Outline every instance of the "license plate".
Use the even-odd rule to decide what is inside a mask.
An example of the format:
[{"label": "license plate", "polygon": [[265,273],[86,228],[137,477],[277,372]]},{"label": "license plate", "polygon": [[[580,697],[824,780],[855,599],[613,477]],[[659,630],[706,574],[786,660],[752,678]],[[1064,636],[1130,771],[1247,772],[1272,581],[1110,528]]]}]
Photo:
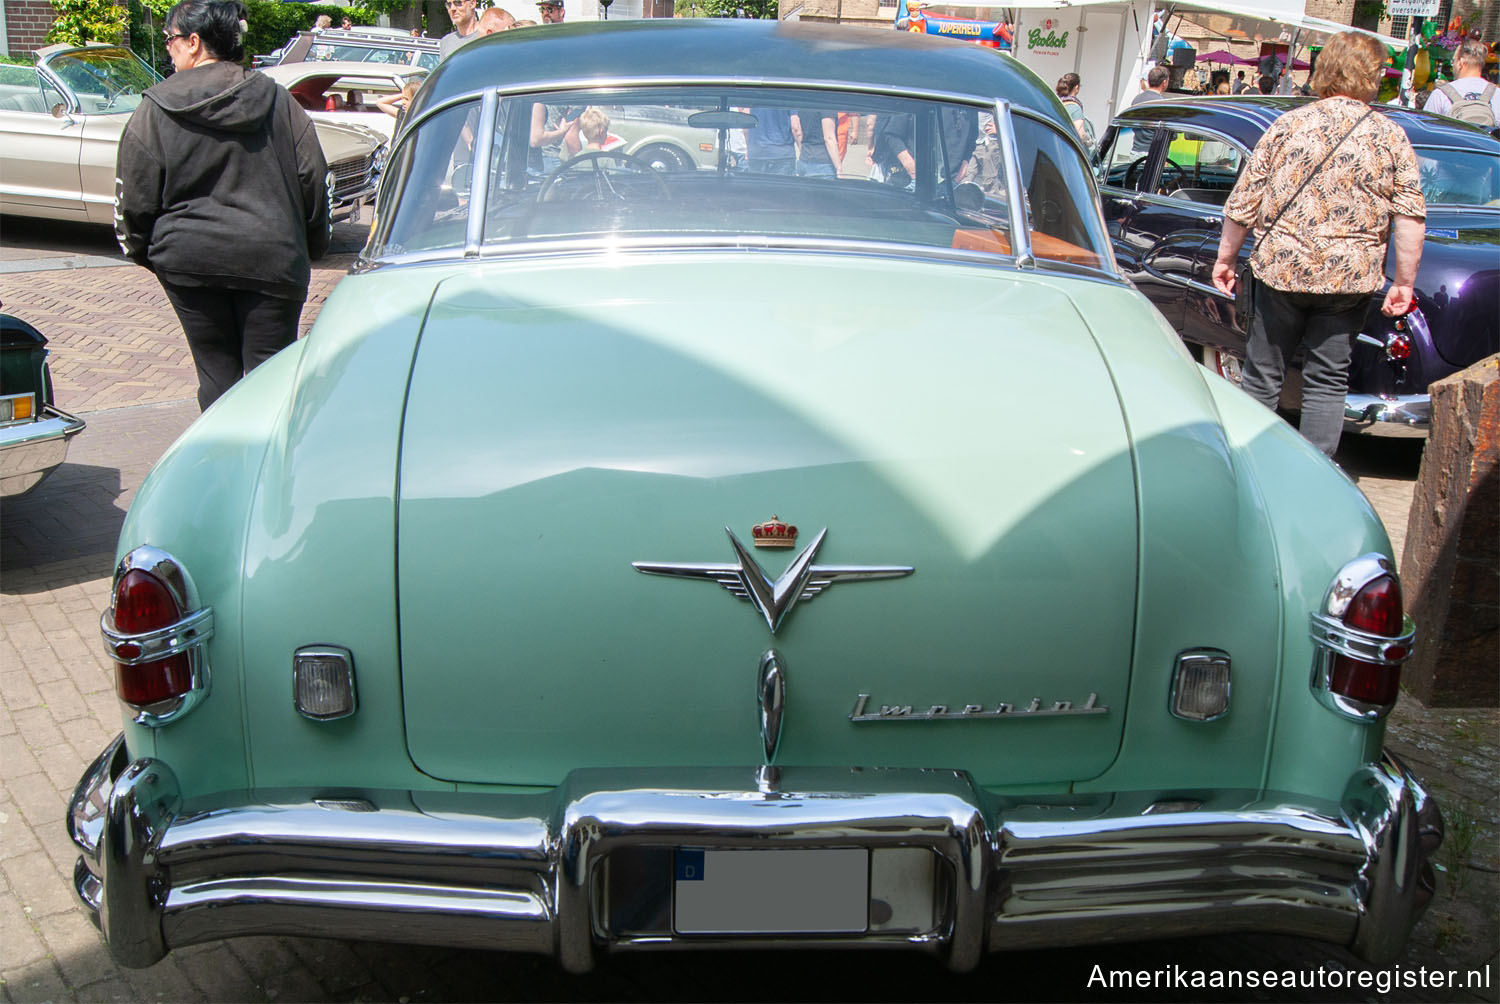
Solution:
[{"label": "license plate", "polygon": [[869,879],[869,855],[867,849],[813,849],[750,851],[681,848],[674,855],[674,929],[681,934],[753,934],[860,933],[868,929]]}]

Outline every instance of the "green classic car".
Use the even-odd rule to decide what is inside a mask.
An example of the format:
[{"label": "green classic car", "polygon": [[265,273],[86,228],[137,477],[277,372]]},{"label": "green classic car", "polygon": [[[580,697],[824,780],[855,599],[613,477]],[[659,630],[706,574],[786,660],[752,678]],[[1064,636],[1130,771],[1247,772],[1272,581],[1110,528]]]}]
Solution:
[{"label": "green classic car", "polygon": [[[1115,266],[1090,170],[1051,89],[1007,56],[933,37],[835,26],[704,20],[583,24],[489,36],[443,62],[416,97],[382,182],[380,215],[359,264],[331,295],[310,335],[247,376],[169,449],[138,493],[122,531],[113,602],[102,621],[126,724],[80,781],[66,823],[80,851],[76,888],[121,963],[145,967],[176,947],[232,935],[291,933],[547,953],[579,972],[613,951],[807,944],[930,951],[963,971],[994,950],[1257,929],[1325,938],[1374,961],[1394,957],[1428,898],[1441,823],[1434,801],[1381,744],[1412,635],[1385,531],[1355,486],[1279,419],[1194,363],[1170,327]],[[721,154],[716,170],[665,171],[615,149],[548,161],[541,127],[562,108],[685,107]],[[785,124],[840,113],[877,118],[871,160],[856,146],[832,175],[799,177]],[[733,132],[744,132],[748,170],[728,170]]]}]

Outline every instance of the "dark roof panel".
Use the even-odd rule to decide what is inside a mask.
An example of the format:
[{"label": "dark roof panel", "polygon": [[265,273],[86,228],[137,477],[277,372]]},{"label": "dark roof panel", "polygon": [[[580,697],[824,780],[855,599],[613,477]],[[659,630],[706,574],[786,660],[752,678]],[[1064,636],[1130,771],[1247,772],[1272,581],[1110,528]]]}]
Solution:
[{"label": "dark roof panel", "polygon": [[697,77],[737,77],[748,83],[765,78],[815,79],[916,90],[938,90],[1007,101],[1045,113],[1066,125],[1068,120],[1051,87],[1010,57],[991,49],[943,38],[900,31],[790,22],[699,18],[628,20],[540,26],[497,33],[464,46],[440,65],[423,85],[423,106],[494,85],[658,74]]},{"label": "dark roof panel", "polygon": [[[1235,97],[1185,97],[1149,103],[1126,109],[1117,117],[1124,122],[1147,120],[1184,127],[1196,124],[1225,134],[1252,148],[1265,130],[1279,115],[1317,100],[1310,97],[1244,95]],[[1500,143],[1482,129],[1444,116],[1378,103],[1375,108],[1401,127],[1414,145],[1463,147],[1500,154]]]}]

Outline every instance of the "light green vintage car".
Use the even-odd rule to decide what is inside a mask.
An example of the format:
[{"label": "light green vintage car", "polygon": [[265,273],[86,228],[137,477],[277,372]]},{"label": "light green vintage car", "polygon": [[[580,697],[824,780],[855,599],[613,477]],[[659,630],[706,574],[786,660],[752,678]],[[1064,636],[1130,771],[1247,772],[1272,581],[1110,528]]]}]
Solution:
[{"label": "light green vintage car", "polygon": [[[223,396],[162,459],[138,494],[122,532],[114,600],[102,623],[125,708],[124,733],[88,768],[69,809],[78,893],[124,965],[148,966],[176,947],[240,934],[295,933],[549,953],[575,972],[613,951],[812,943],[928,950],[964,971],[992,950],[1257,929],[1325,938],[1376,961],[1393,957],[1431,893],[1429,859],[1442,837],[1436,805],[1381,742],[1412,636],[1383,528],[1356,488],[1275,416],[1193,363],[1170,327],[1116,269],[1088,166],[1050,89],[1006,56],[938,38],[828,26],[682,20],[573,25],[495,35],[461,49],[428,78],[393,151],[364,258],[328,299],[313,331]],[[663,172],[616,150],[548,164],[532,127],[560,107],[686,106],[726,153],[717,170]],[[876,117],[873,169],[857,147],[831,177],[800,177],[786,122],[836,112]],[[729,171],[725,138],[744,129],[749,171]]]}]

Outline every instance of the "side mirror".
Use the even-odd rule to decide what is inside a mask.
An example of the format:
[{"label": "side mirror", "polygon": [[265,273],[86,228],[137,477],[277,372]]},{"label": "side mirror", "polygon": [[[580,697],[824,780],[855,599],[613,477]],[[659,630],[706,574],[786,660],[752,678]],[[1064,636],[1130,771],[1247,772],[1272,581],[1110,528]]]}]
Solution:
[{"label": "side mirror", "polygon": [[66,108],[64,103],[59,102],[53,105],[50,110],[51,116],[59,119],[67,117]]}]

